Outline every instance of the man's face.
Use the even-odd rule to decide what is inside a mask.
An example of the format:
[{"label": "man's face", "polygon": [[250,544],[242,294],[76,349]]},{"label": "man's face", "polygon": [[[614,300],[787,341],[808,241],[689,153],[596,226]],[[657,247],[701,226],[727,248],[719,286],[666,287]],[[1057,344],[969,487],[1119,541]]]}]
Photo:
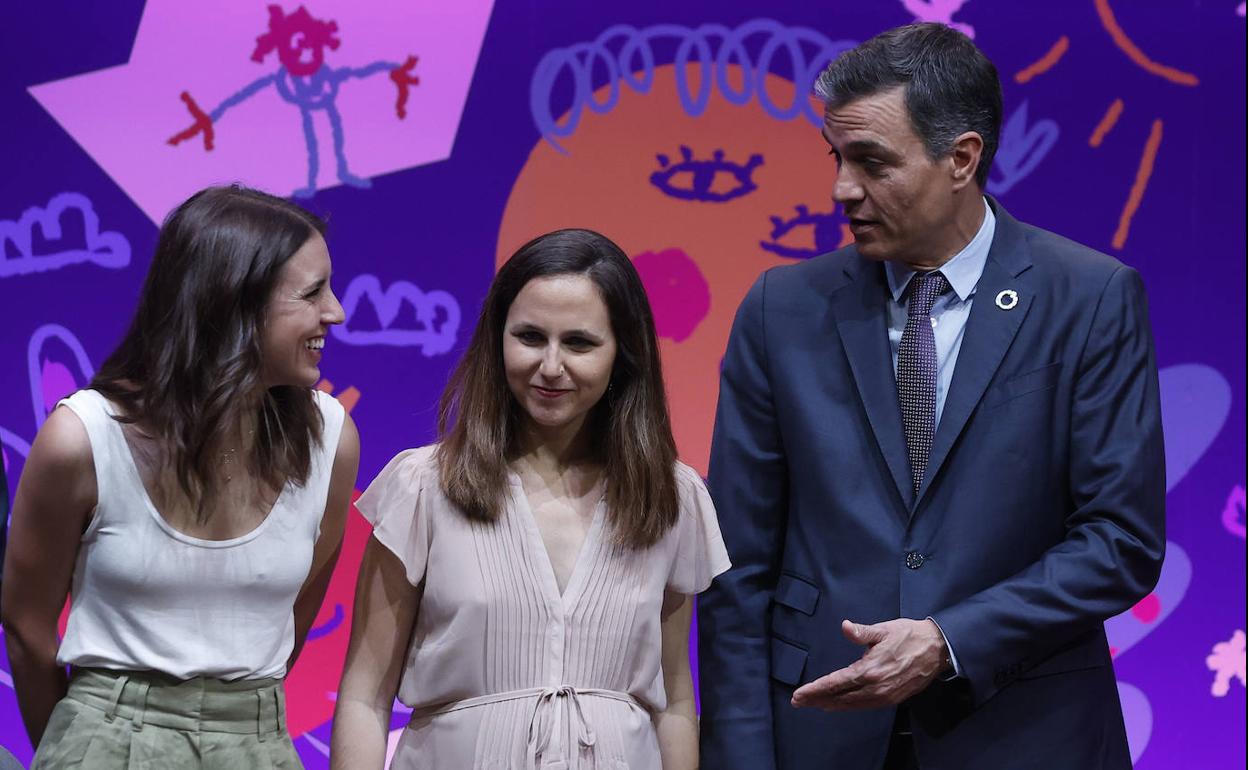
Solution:
[{"label": "man's face", "polygon": [[837,175],[832,197],[843,207],[859,251],[867,259],[896,261],[912,264],[931,264],[953,255],[956,238],[952,162],[948,157],[933,161],[911,123],[902,86],[858,99],[826,111],[823,134],[837,163]]}]

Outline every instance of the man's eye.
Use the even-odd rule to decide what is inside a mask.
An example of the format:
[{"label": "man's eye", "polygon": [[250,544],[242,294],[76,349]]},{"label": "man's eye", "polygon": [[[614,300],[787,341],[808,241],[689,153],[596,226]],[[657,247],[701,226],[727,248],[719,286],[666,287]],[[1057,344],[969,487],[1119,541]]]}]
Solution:
[{"label": "man's eye", "polygon": [[887,164],[877,158],[867,158],[861,162],[861,165],[867,173],[873,176],[879,176],[886,172]]}]

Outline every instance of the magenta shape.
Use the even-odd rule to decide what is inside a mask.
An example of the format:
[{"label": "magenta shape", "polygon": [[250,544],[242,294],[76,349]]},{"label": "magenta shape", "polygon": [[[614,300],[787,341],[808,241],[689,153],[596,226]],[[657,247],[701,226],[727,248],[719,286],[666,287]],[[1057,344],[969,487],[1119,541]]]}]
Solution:
[{"label": "magenta shape", "polygon": [[1232,534],[1242,539],[1246,537],[1245,510],[1246,492],[1243,486],[1236,485],[1229,495],[1222,514],[1222,522],[1225,529]]},{"label": "magenta shape", "polygon": [[43,405],[46,413],[50,413],[55,406],[60,400],[80,388],[69,369],[61,363],[45,359],[42,366],[41,385]]},{"label": "magenta shape", "polygon": [[1184,599],[1192,578],[1192,563],[1185,550],[1173,541],[1167,541],[1164,561],[1160,577],[1154,591],[1131,609],[1108,619],[1105,623],[1105,629],[1112,652],[1115,657],[1121,656],[1163,624]]},{"label": "magenta shape", "polygon": [[680,248],[671,248],[658,252],[645,252],[632,259],[641,277],[653,310],[658,335],[680,342],[688,338],[709,313],[711,299],[709,285],[696,263]]},{"label": "magenta shape", "polygon": [[1159,598],[1154,594],[1151,593],[1133,607],[1132,614],[1140,621],[1147,624],[1151,624],[1160,616],[1162,607]]}]

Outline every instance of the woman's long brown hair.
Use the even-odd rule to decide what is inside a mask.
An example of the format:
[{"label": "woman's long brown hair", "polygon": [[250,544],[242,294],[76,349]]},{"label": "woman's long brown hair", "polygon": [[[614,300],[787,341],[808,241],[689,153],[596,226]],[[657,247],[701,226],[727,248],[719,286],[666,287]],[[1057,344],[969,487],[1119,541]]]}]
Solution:
[{"label": "woman's long brown hair", "polygon": [[263,389],[261,339],[267,305],[285,263],[312,235],[325,233],[325,222],[296,205],[262,192],[234,186],[203,189],[174,210],[165,220],[132,323],[121,343],[102,365],[90,385],[120,408],[119,422],[137,423],[157,441],[161,469],[170,469],[177,486],[194,507],[201,522],[207,519],[221,484],[222,472],[216,441],[226,431],[249,417],[256,421],[255,443],[245,463],[274,489],[288,482],[303,485],[310,474],[312,447],[321,441],[322,420],[309,389],[291,386]]},{"label": "woman's long brown hair", "polygon": [[592,445],[605,469],[607,513],[618,541],[627,547],[642,548],[655,544],[676,522],[678,513],[675,465],[677,454],[669,419],[654,320],[641,279],[628,257],[610,239],[589,230],[566,229],[540,236],[521,247],[501,268],[487,294],[474,334],[440,401],[438,425],[440,440],[437,453],[442,491],[470,518],[491,521],[499,517],[507,490],[507,462],[517,454],[518,427],[523,412],[509,389],[503,365],[503,327],[511,305],[523,287],[534,278],[570,274],[584,275],[594,283],[606,305],[617,344],[617,353],[608,391],[592,411],[588,428],[595,433]]}]

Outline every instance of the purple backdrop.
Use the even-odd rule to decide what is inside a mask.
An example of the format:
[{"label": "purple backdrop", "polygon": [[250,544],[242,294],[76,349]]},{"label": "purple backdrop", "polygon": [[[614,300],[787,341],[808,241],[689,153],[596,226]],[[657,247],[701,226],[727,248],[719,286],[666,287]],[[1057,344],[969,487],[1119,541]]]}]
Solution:
[{"label": "purple backdrop", "polygon": [[[55,399],[80,386],[117,341],[130,315],[164,212],[200,185],[238,179],[281,194],[314,193],[305,204],[330,218],[335,287],[350,317],[328,342],[322,384],[350,407],[362,433],[361,487],[399,450],[431,439],[434,402],[469,332],[497,260],[536,232],[574,223],[603,229],[634,256],[655,304],[682,457],[704,471],[717,367],[731,314],[752,278],[769,265],[805,258],[844,241],[843,219],[830,203],[833,173],[803,92],[826,58],[882,29],[921,18],[952,23],[973,36],[1002,72],[1007,122],[990,189],[1015,216],[1110,253],[1141,271],[1149,291],[1160,366],[1168,458],[1169,558],[1157,592],[1108,625],[1137,767],[1236,767],[1244,765],[1244,515],[1245,9],[1239,0],[1056,0],[1050,3],[926,0],[830,3],[638,0],[621,6],[554,0],[410,4],[333,0],[287,3],[271,14],[263,2],[205,4],[49,1],[7,4],[0,16],[0,443],[13,490],[30,442]],[[368,530],[353,517],[342,563],[303,659],[289,681],[291,731],[307,766],[321,769],[349,618],[352,575]],[[279,77],[276,45],[297,32],[325,55],[326,93],[299,96]],[[0,744],[29,760],[5,658],[0,654]],[[299,100],[331,106],[301,125]]]}]

